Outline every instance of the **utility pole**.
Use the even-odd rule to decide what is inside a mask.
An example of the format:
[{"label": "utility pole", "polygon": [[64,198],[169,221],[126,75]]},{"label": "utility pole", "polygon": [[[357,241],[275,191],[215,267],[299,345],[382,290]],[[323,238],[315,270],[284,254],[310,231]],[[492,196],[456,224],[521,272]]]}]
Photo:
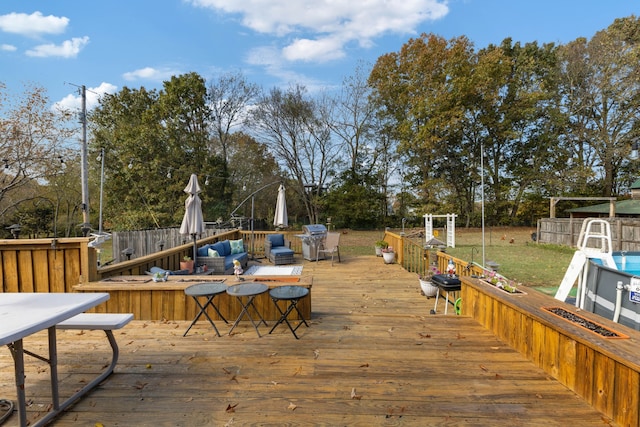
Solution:
[{"label": "utility pole", "polygon": [[91,228],[89,218],[89,200],[88,177],[88,160],[87,137],[86,99],[86,89],[85,85],[81,85],[82,110],[81,114],[82,132],[81,163],[82,200],[82,206],[83,222],[81,226],[82,233],[84,237],[88,237]]}]

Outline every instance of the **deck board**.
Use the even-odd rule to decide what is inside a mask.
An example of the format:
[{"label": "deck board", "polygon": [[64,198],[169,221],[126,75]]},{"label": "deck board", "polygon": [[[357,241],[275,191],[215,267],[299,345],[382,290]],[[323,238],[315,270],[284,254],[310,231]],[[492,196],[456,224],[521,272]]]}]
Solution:
[{"label": "deck board", "polygon": [[[343,263],[304,263],[303,275],[313,275],[313,317],[308,328],[302,325],[297,332],[301,339],[295,340],[286,326],[279,326],[273,334],[258,338],[252,327],[245,321],[229,336],[216,337],[208,323],[200,322],[183,338],[188,321],[135,321],[115,333],[121,352],[115,374],[55,421],[54,426],[88,425],[121,426],[214,426],[279,425],[420,426],[432,425],[453,426],[562,426],[569,425],[592,426],[614,425],[577,396],[469,317],[437,314],[429,315],[435,300],[422,297],[416,276],[374,257],[343,257]],[[107,344],[101,331],[59,331],[59,366],[63,397],[89,378],[106,362]],[[27,398],[31,400],[29,419],[37,418],[46,408],[48,393],[48,371],[43,363],[27,358]],[[0,397],[14,399],[13,362],[7,348],[0,351]],[[39,334],[24,343],[31,350],[46,352],[46,334]],[[2,426],[15,426],[18,420],[16,414]],[[218,320],[216,324],[223,334],[229,328]]]}]

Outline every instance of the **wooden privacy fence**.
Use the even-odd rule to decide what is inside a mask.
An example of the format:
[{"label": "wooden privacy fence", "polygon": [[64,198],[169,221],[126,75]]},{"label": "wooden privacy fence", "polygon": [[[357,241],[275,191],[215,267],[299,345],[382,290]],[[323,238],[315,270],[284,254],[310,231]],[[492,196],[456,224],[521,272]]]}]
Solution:
[{"label": "wooden privacy fence", "polygon": [[30,239],[0,240],[0,288],[2,292],[72,292],[72,287],[81,282],[88,282],[91,268],[96,266],[97,260],[95,251],[88,248],[89,238],[64,238],[62,239]]},{"label": "wooden privacy fence", "polygon": [[[545,243],[562,245],[574,247],[576,246],[583,222],[590,218],[545,218],[538,221],[536,236],[539,243]],[[613,250],[620,251],[640,251],[640,219],[626,218],[597,218],[607,221],[611,224],[612,240],[612,244]]]}]

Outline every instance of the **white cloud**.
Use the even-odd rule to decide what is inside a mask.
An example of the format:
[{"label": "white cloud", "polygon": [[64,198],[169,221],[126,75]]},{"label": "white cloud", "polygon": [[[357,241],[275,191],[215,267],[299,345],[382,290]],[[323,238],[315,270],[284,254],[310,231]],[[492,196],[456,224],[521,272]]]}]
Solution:
[{"label": "white cloud", "polygon": [[296,61],[300,60],[307,61],[315,61],[322,62],[339,59],[346,55],[342,47],[342,41],[335,38],[321,38],[316,40],[306,39],[299,39],[285,47],[282,51],[284,58],[289,61]]},{"label": "white cloud", "polygon": [[181,74],[181,72],[176,70],[166,69],[158,69],[150,67],[146,67],[130,72],[124,73],[123,76],[124,79],[129,81],[144,80],[157,81],[159,82],[169,80],[172,76]]},{"label": "white cloud", "polygon": [[17,47],[13,45],[7,44],[3,44],[1,45],[0,46],[0,50],[5,51],[16,51],[17,49]]},{"label": "white cloud", "polygon": [[300,35],[293,42],[282,48],[283,58],[290,61],[324,61],[344,57],[343,49],[346,44],[356,41],[362,48],[372,46],[374,39],[390,33],[401,34],[412,34],[420,23],[444,17],[448,12],[447,0],[371,0],[365,1],[309,0],[243,0],[189,0],[192,4],[240,16],[243,25],[255,31],[281,37],[293,34]]},{"label": "white cloud", "polygon": [[37,46],[34,48],[27,51],[25,55],[35,57],[54,57],[73,58],[89,43],[89,37],[86,36],[81,38],[74,38],[64,41],[61,45],[49,44],[45,44]]},{"label": "white cloud", "polygon": [[65,17],[58,17],[51,15],[47,16],[43,16],[41,12],[37,11],[29,15],[22,13],[11,13],[4,15],[0,15],[0,31],[28,36],[36,36],[40,34],[59,34],[64,33],[70,20]]},{"label": "white cloud", "polygon": [[[86,88],[86,104],[87,110],[91,110],[97,106],[101,96],[105,94],[112,94],[117,92],[118,87],[109,83],[103,82],[97,87]],[[69,94],[60,101],[56,102],[53,106],[54,109],[59,109],[75,111],[80,111],[82,107],[82,97],[80,91],[78,91],[74,94]]]}]

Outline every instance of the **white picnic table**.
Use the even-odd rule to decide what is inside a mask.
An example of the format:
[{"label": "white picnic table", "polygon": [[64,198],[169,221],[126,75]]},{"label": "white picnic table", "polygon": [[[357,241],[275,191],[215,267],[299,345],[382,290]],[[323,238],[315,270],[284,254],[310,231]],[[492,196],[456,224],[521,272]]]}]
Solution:
[{"label": "white picnic table", "polygon": [[[81,389],[68,399],[60,404],[57,363],[57,352],[56,325],[70,318],[86,311],[109,299],[109,293],[0,293],[0,345],[7,345],[14,359],[17,394],[17,401],[21,427],[28,425],[26,414],[24,359],[25,354],[35,357],[48,363],[50,367],[52,410],[32,425],[44,425],[49,422],[70,405],[93,388],[106,377],[104,373]],[[49,338],[48,342],[49,352],[48,359],[25,350],[23,346],[23,338],[47,329]]]}]

